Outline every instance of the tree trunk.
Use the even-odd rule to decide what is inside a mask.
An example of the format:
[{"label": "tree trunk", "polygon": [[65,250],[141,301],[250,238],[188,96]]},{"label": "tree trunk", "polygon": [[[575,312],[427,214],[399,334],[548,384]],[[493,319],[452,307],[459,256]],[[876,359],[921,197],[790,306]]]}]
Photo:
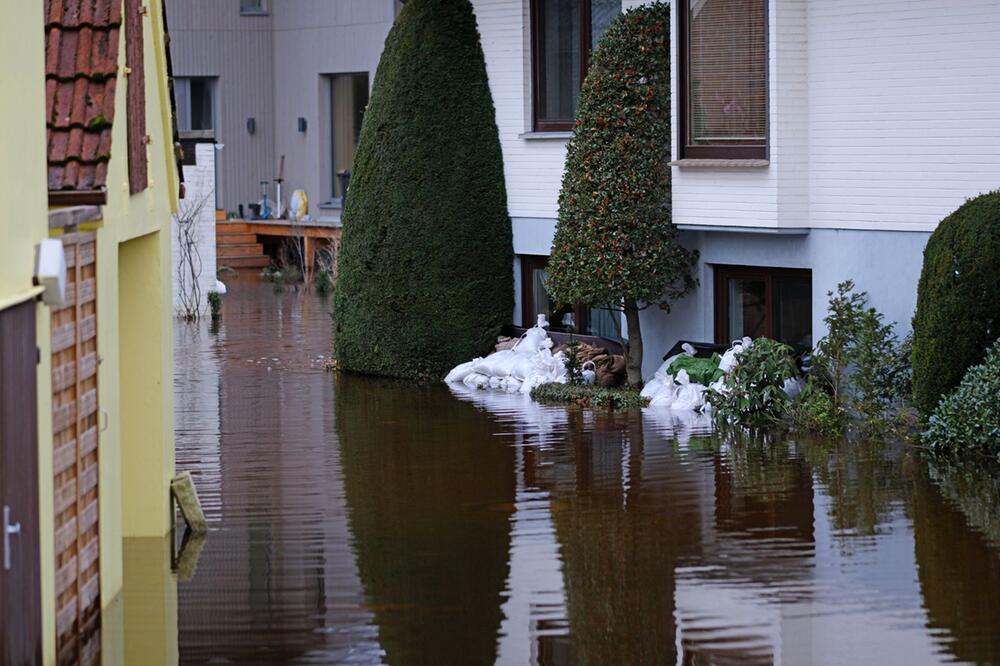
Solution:
[{"label": "tree trunk", "polygon": [[630,387],[641,388],[643,384],[642,375],[643,344],[641,334],[639,311],[637,303],[633,300],[626,299],[624,303],[624,310],[628,331],[628,339],[626,348],[627,380]]}]

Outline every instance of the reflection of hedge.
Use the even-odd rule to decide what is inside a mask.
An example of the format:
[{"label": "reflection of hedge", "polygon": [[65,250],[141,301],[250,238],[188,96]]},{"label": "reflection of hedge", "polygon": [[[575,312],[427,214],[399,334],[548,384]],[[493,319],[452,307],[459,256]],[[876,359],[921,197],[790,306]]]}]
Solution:
[{"label": "reflection of hedge", "polygon": [[914,404],[925,414],[930,414],[942,396],[959,383],[968,368],[981,362],[988,348],[1000,335],[1000,296],[996,293],[1000,282],[1000,190],[970,200],[942,221],[931,237],[924,252],[924,265],[919,285],[917,309],[913,322],[913,382]]},{"label": "reflection of hedge", "polygon": [[499,140],[481,45],[469,0],[411,0],[405,4],[387,38],[363,124],[344,216],[344,228],[335,298],[336,354],[340,368],[370,374],[423,379],[440,378],[450,367],[488,351],[513,310],[512,244]]},{"label": "reflection of hedge", "polygon": [[492,664],[495,659],[510,541],[510,516],[515,490],[514,450],[498,437],[494,421],[468,403],[454,399],[442,386],[413,386],[391,381],[340,374],[335,387],[335,421],[353,547],[361,582],[376,621],[387,664]]},{"label": "reflection of hedge", "polygon": [[563,384],[557,383],[545,383],[534,388],[531,392],[531,399],[544,404],[575,405],[583,407],[606,408],[620,410],[637,409],[648,405],[649,400],[642,397],[638,391],[626,388],[618,389],[605,388],[596,386]]}]

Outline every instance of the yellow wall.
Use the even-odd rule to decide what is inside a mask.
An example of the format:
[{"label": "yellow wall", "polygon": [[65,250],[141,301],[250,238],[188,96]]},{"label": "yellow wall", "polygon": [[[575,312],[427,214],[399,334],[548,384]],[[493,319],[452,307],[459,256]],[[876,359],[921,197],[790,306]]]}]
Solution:
[{"label": "yellow wall", "polygon": [[[38,291],[32,287],[35,245],[48,234],[44,78],[44,31],[41,5],[33,2],[5,2],[0,13],[0,62],[4,63],[4,85],[9,92],[0,96],[0,201],[5,202],[0,218],[0,310],[32,297]],[[39,303],[36,308],[37,344],[41,350],[41,362],[38,367],[39,463],[39,491],[42,600],[42,637],[46,663],[54,662],[55,635],[53,486],[52,463],[50,334],[49,308]]]},{"label": "yellow wall", "polygon": [[[113,603],[123,585],[123,536],[162,536],[169,531],[169,484],[174,464],[173,440],[170,216],[176,209],[177,175],[173,155],[162,20],[162,0],[148,0],[149,11],[145,23],[146,96],[149,167],[149,189],[130,197],[127,179],[126,93],[127,79],[120,73],[106,204],[102,221],[95,224],[98,249],[98,311],[100,408],[106,427],[100,434],[101,579],[103,604]],[[39,290],[32,286],[35,245],[49,234],[46,162],[44,43],[43,10],[37,2],[4,2],[0,4],[0,62],[4,63],[4,85],[16,94],[0,95],[0,201],[6,202],[0,217],[0,310],[35,296]],[[52,459],[50,310],[45,305],[37,305],[37,333],[42,362],[38,366],[39,459],[42,576],[43,652],[46,665],[55,662],[54,543]],[[163,611],[176,614],[175,602],[165,599]],[[124,40],[120,41],[119,62],[124,65]]]}]

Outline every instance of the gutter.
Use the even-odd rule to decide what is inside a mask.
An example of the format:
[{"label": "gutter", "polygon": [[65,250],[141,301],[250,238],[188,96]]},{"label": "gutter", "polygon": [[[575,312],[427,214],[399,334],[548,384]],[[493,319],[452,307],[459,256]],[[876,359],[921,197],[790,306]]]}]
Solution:
[{"label": "gutter", "polygon": [[103,188],[96,190],[48,190],[48,206],[101,206],[107,204],[107,188]]}]

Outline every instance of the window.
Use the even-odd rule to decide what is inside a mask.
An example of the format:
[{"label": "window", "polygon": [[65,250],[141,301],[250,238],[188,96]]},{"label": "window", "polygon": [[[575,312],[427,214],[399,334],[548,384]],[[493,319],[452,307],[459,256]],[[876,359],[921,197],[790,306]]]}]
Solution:
[{"label": "window", "polygon": [[579,305],[558,307],[550,297],[545,286],[546,270],[549,257],[539,256],[521,256],[522,274],[522,325],[527,326],[533,325],[538,314],[545,314],[550,324],[550,330],[618,339],[618,333],[612,318],[614,314],[608,311]]},{"label": "window", "polygon": [[767,157],[768,95],[766,0],[682,0],[679,4],[678,22],[680,37],[682,107],[680,145],[683,158],[763,159]]},{"label": "window", "polygon": [[331,76],[331,144],[333,171],[332,193],[334,198],[342,198],[347,190],[354,156],[360,137],[363,115],[368,102],[369,89],[367,72],[359,74],[340,74]]},{"label": "window", "polygon": [[240,15],[264,15],[267,13],[265,4],[265,0],[240,0]]},{"label": "window", "polygon": [[812,317],[811,274],[809,270],[724,266],[717,266],[715,270],[716,342],[722,344],[748,336],[752,338],[767,337],[789,344],[798,351],[812,349]]},{"label": "window", "polygon": [[621,9],[621,0],[532,0],[532,18],[534,113],[534,131],[567,131],[573,128],[577,98],[589,63],[589,54]]},{"label": "window", "polygon": [[174,87],[178,118],[178,131],[189,133],[204,133],[205,138],[211,138],[212,133],[215,129],[214,95],[215,85],[215,79],[210,77],[175,78]]}]

